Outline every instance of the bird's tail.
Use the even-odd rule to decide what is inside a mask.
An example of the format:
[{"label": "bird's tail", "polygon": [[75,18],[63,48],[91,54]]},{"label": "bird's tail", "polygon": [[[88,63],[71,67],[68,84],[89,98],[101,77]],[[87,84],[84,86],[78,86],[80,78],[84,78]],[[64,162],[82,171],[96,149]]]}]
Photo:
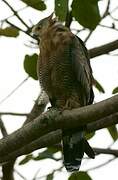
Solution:
[{"label": "bird's tail", "polygon": [[82,130],[77,132],[73,132],[76,130],[73,131],[69,130],[64,130],[63,133],[63,151],[64,161],[65,169],[66,167],[67,171],[71,171],[70,172],[79,170],[84,153],[85,152],[90,158],[94,158],[95,156],[93,149],[91,148],[87,141],[84,137],[84,132]]}]

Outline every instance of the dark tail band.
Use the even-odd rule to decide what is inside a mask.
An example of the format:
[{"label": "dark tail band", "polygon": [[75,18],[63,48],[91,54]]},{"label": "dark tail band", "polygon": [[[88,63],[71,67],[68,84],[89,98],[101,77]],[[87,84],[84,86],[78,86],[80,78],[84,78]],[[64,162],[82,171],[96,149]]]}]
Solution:
[{"label": "dark tail band", "polygon": [[94,156],[94,152],[93,150],[85,139],[84,137],[84,133],[85,132],[81,131],[74,133],[70,130],[66,131],[64,129],[63,134],[63,148],[64,164],[66,169],[70,172],[74,171],[78,171],[80,167],[81,163],[84,153],[85,152],[90,158],[94,158],[95,154]]}]

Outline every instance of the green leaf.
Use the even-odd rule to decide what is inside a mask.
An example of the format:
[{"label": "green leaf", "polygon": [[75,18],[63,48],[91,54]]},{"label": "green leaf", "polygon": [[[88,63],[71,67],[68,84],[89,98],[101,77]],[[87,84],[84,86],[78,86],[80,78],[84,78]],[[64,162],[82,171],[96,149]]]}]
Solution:
[{"label": "green leaf", "polygon": [[88,140],[91,139],[95,134],[95,132],[91,132],[91,133],[88,134],[88,132],[85,136],[87,141]]},{"label": "green leaf", "polygon": [[22,159],[19,163],[19,165],[23,165],[30,161],[32,158],[32,154],[27,154],[29,155],[26,155],[24,159]]},{"label": "green leaf", "polygon": [[71,174],[71,176],[67,179],[70,180],[92,180],[90,176],[86,173],[88,172],[81,171],[80,172],[76,172]]},{"label": "green leaf", "polygon": [[99,92],[104,93],[105,93],[105,91],[101,84],[95,79],[94,80],[94,85],[96,89],[98,89]]},{"label": "green leaf", "polygon": [[68,9],[68,0],[55,0],[55,12],[57,17],[59,17],[59,20],[64,21],[66,20],[67,13]]},{"label": "green leaf", "polygon": [[42,11],[46,9],[46,6],[43,0],[21,0],[29,6],[35,9]]},{"label": "green leaf", "polygon": [[47,158],[54,159],[53,154],[53,153],[48,151],[48,149],[47,149],[41,153],[37,154],[39,155],[35,157],[32,159],[37,161],[38,160],[42,160]]},{"label": "green leaf", "polygon": [[54,146],[53,147],[49,147],[47,150],[49,151],[47,152],[53,153],[53,154],[59,151],[60,149],[58,147]]},{"label": "green leaf", "polygon": [[43,152],[38,154],[39,155],[33,158],[33,159],[37,161],[38,160],[42,160],[48,158],[58,161],[58,157],[57,159],[53,157],[55,156],[53,156],[57,151],[58,153],[59,149],[55,147],[50,147],[48,148],[44,151]]},{"label": "green leaf", "polygon": [[100,16],[98,4],[98,0],[73,0],[72,7],[72,14],[79,23],[86,28],[88,28],[92,30],[96,28],[96,27],[100,21],[101,17]]},{"label": "green leaf", "polygon": [[53,180],[53,175],[55,174],[52,173],[50,174],[48,174],[46,178],[46,180]]},{"label": "green leaf", "polygon": [[19,34],[19,30],[13,27],[7,27],[3,29],[1,27],[0,30],[0,36],[13,37],[17,37]]},{"label": "green leaf", "polygon": [[114,94],[118,93],[118,87],[117,87],[113,89],[112,94]]},{"label": "green leaf", "polygon": [[36,54],[32,54],[34,55],[29,56],[31,55],[26,55],[24,61],[24,67],[26,74],[27,72],[29,76],[36,80],[38,79],[36,70],[38,55]]},{"label": "green leaf", "polygon": [[117,129],[115,125],[112,126],[107,128],[113,140],[116,141],[118,138],[118,133]]}]

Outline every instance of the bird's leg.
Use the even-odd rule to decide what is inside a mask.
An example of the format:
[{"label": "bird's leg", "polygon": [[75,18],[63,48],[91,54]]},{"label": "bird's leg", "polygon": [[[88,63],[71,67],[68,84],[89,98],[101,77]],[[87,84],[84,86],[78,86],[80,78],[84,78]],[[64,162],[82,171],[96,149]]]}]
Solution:
[{"label": "bird's leg", "polygon": [[78,102],[74,99],[70,97],[70,98],[67,99],[64,107],[63,106],[63,110],[67,110],[65,109],[70,110],[71,110],[71,109],[80,107],[80,103]]}]

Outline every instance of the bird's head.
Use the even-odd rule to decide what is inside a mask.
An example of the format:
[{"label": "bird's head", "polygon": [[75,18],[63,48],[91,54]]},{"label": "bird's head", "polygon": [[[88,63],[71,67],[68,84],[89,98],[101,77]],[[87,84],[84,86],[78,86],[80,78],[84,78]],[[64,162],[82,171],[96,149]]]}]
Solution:
[{"label": "bird's head", "polygon": [[53,18],[53,12],[51,15],[41,20],[33,27],[32,31],[33,35],[40,39],[44,33],[48,30],[48,28],[54,24],[56,21],[57,23],[57,18]]}]

